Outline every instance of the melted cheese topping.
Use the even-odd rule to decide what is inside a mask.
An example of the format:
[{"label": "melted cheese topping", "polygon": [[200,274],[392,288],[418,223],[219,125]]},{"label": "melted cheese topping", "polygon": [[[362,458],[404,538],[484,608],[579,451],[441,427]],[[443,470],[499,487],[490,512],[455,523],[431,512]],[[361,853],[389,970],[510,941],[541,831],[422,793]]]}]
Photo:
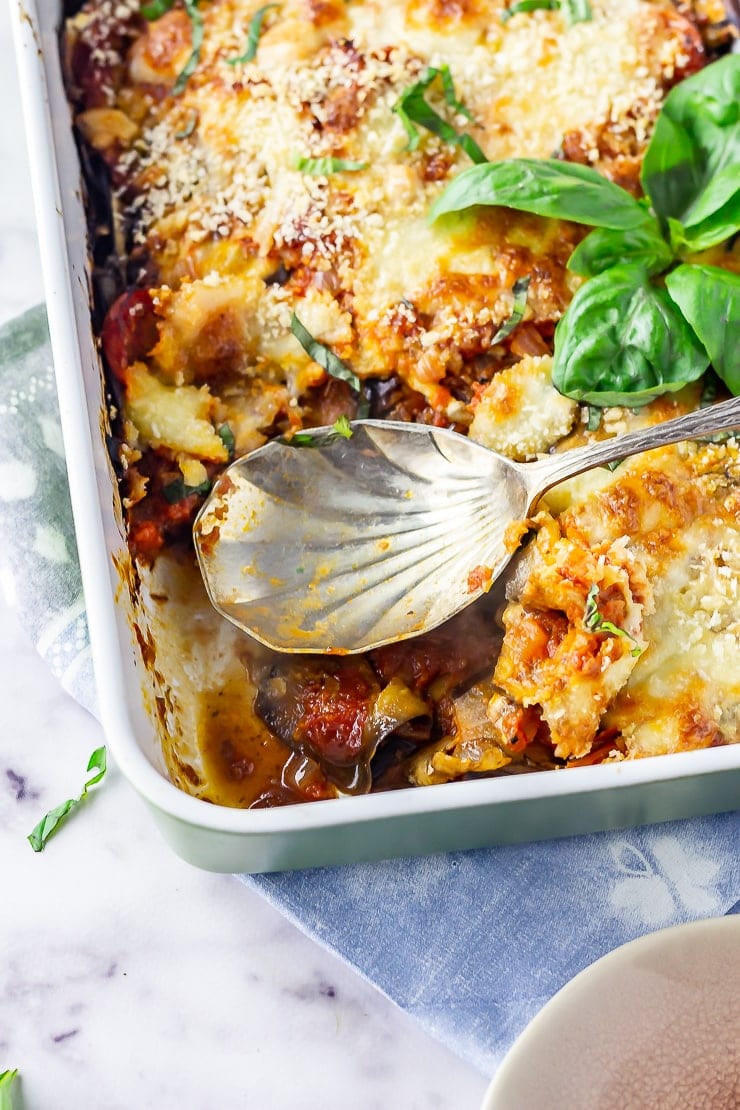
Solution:
[{"label": "melted cheese topping", "polygon": [[[637,757],[740,741],[740,451],[735,440],[722,444],[687,444],[650,453],[618,468],[595,492],[579,493],[576,485],[569,507],[556,521],[547,514],[538,519],[539,531],[518,581],[517,596],[503,616],[507,632],[494,677],[502,692],[493,696],[489,711],[493,720],[501,716],[502,698],[525,707],[537,706],[550,732],[558,757],[586,756],[600,728],[620,730],[624,749],[615,757]],[[587,593],[594,584],[604,600],[609,586],[617,585],[621,599],[616,615],[606,614],[623,635],[590,629],[585,619]]]},{"label": "melted cheese topping", "polygon": [[[447,106],[437,85],[428,90],[429,102],[460,131],[468,129],[491,161],[514,156],[547,157],[576,135],[580,158],[611,172],[625,150],[634,158],[644,146],[668,85],[693,59],[687,46],[699,41],[696,29],[667,2],[593,0],[593,19],[569,27],[561,11],[522,13],[503,23],[501,3],[467,0],[458,4],[288,1],[266,15],[254,61],[232,64],[243,53],[256,0],[217,0],[199,7],[205,30],[198,63],[180,95],[170,93],[188,58],[193,37],[187,13],[178,7],[151,23],[132,21],[132,7],[103,0],[75,20],[71,33],[83,40],[121,22],[131,47],[96,46],[105,79],[119,85],[102,89],[106,107],[90,106],[77,117],[83,133],[114,165],[119,210],[136,255],[144,253],[159,275],[160,344],[150,353],[154,372],[169,378],[210,376],[210,368],[199,367],[193,339],[226,315],[240,354],[228,369],[258,371],[264,362],[305,365],[309,359],[289,334],[290,313],[304,314],[323,301],[312,329],[363,377],[398,375],[432,407],[463,425],[471,423],[470,390],[455,383],[481,373],[470,364],[486,355],[498,367],[490,340],[511,311],[511,287],[520,276],[531,276],[526,319],[552,323],[560,317],[570,298],[572,279],[564,265],[581,232],[572,226],[498,210],[427,224],[427,212],[451,176],[469,163],[466,154],[423,129],[413,152],[394,104],[428,66],[447,65],[472,121]],[[364,170],[313,176],[296,169],[300,157],[333,157],[361,162]]]}]

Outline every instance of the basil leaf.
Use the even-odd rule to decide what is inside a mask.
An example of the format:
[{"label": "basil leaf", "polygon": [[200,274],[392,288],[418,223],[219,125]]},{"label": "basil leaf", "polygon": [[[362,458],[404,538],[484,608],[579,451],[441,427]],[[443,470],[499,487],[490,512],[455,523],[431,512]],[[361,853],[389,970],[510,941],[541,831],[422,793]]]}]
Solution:
[{"label": "basil leaf", "polygon": [[333,441],[340,438],[348,439],[352,437],[353,431],[347,416],[343,414],[333,423],[331,432],[318,439],[311,431],[300,431],[283,440],[289,446],[305,447],[312,448],[324,443]]},{"label": "basil leaf", "polygon": [[359,396],[358,416],[361,418],[367,415],[369,408],[363,397],[361,381],[346,364],[327,347],[319,341],[313,338],[294,312],[291,318],[291,331],[309,357],[326,371],[330,376],[346,381]]},{"label": "basil leaf", "polygon": [[198,111],[192,110],[184,127],[180,130],[174,133],[174,138],[177,140],[181,140],[189,137],[194,131],[198,121]]},{"label": "basil leaf", "polygon": [[363,170],[368,168],[368,163],[341,159],[332,157],[320,157],[316,158],[300,157],[297,161],[296,168],[300,171],[309,175],[329,176],[331,174],[341,172],[354,172]]},{"label": "basil leaf", "polygon": [[428,67],[417,82],[407,88],[393,107],[393,111],[399,116],[408,137],[407,149],[412,151],[418,148],[420,137],[418,129],[419,125],[447,142],[461,147],[474,163],[486,163],[486,157],[474,139],[467,133],[458,133],[455,128],[441,117],[425,100],[425,93],[436,80],[440,78],[446,103],[456,112],[472,120],[469,110],[455,95],[452,77],[448,66]]},{"label": "basil leaf", "polygon": [[174,0],[151,0],[153,1],[140,7],[140,13],[147,21],[154,21],[160,18],[170,10],[173,6]]},{"label": "basil leaf", "polygon": [[0,1110],[21,1110],[20,1093],[20,1077],[17,1069],[11,1069],[0,1072]]},{"label": "basil leaf", "polygon": [[432,207],[429,218],[431,222],[447,213],[459,211],[477,205],[502,206],[550,217],[565,219],[612,229],[631,229],[641,226],[648,218],[645,211],[629,193],[601,176],[590,167],[555,160],[511,159],[472,167],[463,171],[453,179]]},{"label": "basil leaf", "polygon": [[281,5],[274,3],[270,3],[257,10],[250,21],[248,32],[247,43],[244,53],[238,57],[227,59],[227,64],[232,65],[252,62],[256,56],[263,22],[267,13],[272,9],[278,9]]},{"label": "basil leaf", "polygon": [[[669,217],[693,231],[685,239],[690,249],[702,249],[720,242],[740,227],[740,211],[735,201],[740,190],[737,166],[740,156],[740,55],[728,55],[673,87],[659,115],[643,161],[641,182],[658,215],[667,221]],[[727,218],[700,231],[708,220],[728,205]]]},{"label": "basil leaf", "polygon": [[646,268],[634,265],[625,265],[612,268],[587,281],[576,293],[566,313],[556,328],[552,380],[557,389],[564,395],[599,406],[624,405],[636,407],[663,393],[675,391],[700,377],[710,361],[690,327],[666,291],[650,284]]},{"label": "basil leaf", "polygon": [[45,815],[27,838],[35,852],[42,851],[47,841],[66,817],[84,801],[90,788],[100,782],[107,770],[106,747],[102,746],[94,751],[90,757],[87,767],[88,772],[94,770],[98,772],[86,782],[81,794],[77,798],[68,800]]},{"label": "basil leaf", "polygon": [[198,9],[198,0],[184,0],[184,5],[191,24],[191,53],[185,65],[177,78],[172,91],[174,96],[180,95],[185,88],[190,77],[197,67],[200,59],[200,55],[204,34],[204,29],[202,16]]},{"label": "basil leaf", "polygon": [[630,633],[609,621],[604,619],[598,608],[597,600],[599,595],[599,589],[596,584],[592,584],[588,592],[583,620],[584,627],[588,630],[604,632],[630,641],[635,645],[630,652],[631,657],[639,657],[645,650]]},{"label": "basil leaf", "polygon": [[630,262],[642,264],[650,274],[661,273],[673,263],[673,252],[660,233],[657,223],[648,218],[640,227],[618,231],[604,228],[597,228],[587,235],[575,249],[568,260],[568,269],[576,273],[591,277],[600,273],[612,266]]},{"label": "basil leaf", "polygon": [[500,13],[500,18],[503,23],[507,22],[513,15],[538,10],[558,10],[561,6],[560,0],[515,0],[509,6]]},{"label": "basil leaf", "polygon": [[589,0],[562,0],[562,8],[569,26],[579,22],[587,22],[592,20],[593,14]]},{"label": "basil leaf", "polygon": [[740,192],[719,209],[694,227],[687,229],[678,221],[669,217],[667,222],[670,230],[671,243],[676,253],[690,253],[702,251],[732,237],[740,228]]},{"label": "basil leaf", "polygon": [[235,449],[235,438],[232,430],[228,424],[224,423],[217,429],[217,433],[228,453],[229,460],[234,459]]},{"label": "basil leaf", "polygon": [[588,0],[515,0],[500,15],[501,22],[506,22],[515,14],[537,10],[557,10],[562,9],[569,26],[577,22],[590,21],[592,17],[592,10]]},{"label": "basil leaf", "polygon": [[586,413],[586,430],[592,432],[598,430],[601,423],[602,414],[600,409],[598,407],[586,405],[585,409]]},{"label": "basil leaf", "polygon": [[740,395],[740,275],[714,266],[684,264],[672,271],[665,279],[668,292],[704,346],[715,372],[727,385],[734,395]]},{"label": "basil leaf", "polygon": [[492,338],[491,345],[500,342],[510,334],[516,328],[523,318],[526,307],[528,289],[530,282],[530,276],[525,276],[514,283],[512,291],[514,296],[512,311],[508,318]]},{"label": "basil leaf", "polygon": [[181,477],[162,487],[162,493],[166,501],[170,504],[175,504],[194,494],[205,495],[211,490],[211,481],[208,479],[196,486],[188,486]]}]

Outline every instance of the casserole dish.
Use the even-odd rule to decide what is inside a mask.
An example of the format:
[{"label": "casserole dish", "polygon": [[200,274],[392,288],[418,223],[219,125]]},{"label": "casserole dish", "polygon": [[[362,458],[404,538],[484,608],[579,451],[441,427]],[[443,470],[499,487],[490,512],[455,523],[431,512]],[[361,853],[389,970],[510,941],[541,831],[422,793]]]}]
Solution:
[{"label": "casserole dish", "polygon": [[49,319],[58,377],[60,403],[102,719],[115,760],[150,807],[163,834],[180,855],[199,866],[221,871],[258,871],[324,865],[557,836],[733,809],[740,783],[740,745],[578,769],[576,775],[552,771],[324,801],[271,810],[235,810],[190,797],[168,782],[151,720],[140,693],[146,671],[131,633],[133,617],[125,588],[128,558],[105,439],[106,421],[102,374],[91,325],[88,253],[79,166],[61,74],[57,36],[62,16],[54,4],[43,2],[40,7],[14,5],[14,17],[48,301]]}]

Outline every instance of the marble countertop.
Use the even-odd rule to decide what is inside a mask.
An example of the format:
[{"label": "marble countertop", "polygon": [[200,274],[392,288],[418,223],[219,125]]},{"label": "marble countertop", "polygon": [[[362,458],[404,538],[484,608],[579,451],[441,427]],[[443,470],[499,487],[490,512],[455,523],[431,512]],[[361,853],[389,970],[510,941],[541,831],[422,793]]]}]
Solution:
[{"label": "marble countertop", "polygon": [[[268,1110],[476,1110],[488,1080],[434,1041],[352,970],[311,941],[236,879],[199,872],[176,858],[162,842],[141,802],[114,769],[86,813],[79,813],[41,855],[34,855],[25,838],[43,812],[80,790],[88,754],[104,741],[98,724],[58,687],[5,604],[0,601],[0,844],[3,886],[0,898],[0,1070],[16,1067],[22,1072],[26,1110],[215,1110],[253,1107]],[[0,73],[0,182],[0,323],[43,299],[43,295],[7,10],[0,4],[0,49],[8,61]]]}]

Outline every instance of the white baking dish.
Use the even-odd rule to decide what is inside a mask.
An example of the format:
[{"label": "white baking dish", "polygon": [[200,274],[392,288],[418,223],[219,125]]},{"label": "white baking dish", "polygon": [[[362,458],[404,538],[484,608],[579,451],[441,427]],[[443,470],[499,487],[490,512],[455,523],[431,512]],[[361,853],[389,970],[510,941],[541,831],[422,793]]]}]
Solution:
[{"label": "white baking dish", "polygon": [[225,871],[262,871],[332,864],[551,837],[734,809],[740,797],[740,745],[567,771],[549,771],[246,812],[211,804],[184,794],[166,778],[153,724],[143,707],[134,645],[114,560],[126,551],[115,511],[111,469],[101,429],[101,369],[91,328],[86,232],[78,161],[57,50],[61,14],[56,0],[11,0],[61,413],[101,714],[111,752],[124,774],[148,804],[164,836],[181,856],[200,867]]}]

